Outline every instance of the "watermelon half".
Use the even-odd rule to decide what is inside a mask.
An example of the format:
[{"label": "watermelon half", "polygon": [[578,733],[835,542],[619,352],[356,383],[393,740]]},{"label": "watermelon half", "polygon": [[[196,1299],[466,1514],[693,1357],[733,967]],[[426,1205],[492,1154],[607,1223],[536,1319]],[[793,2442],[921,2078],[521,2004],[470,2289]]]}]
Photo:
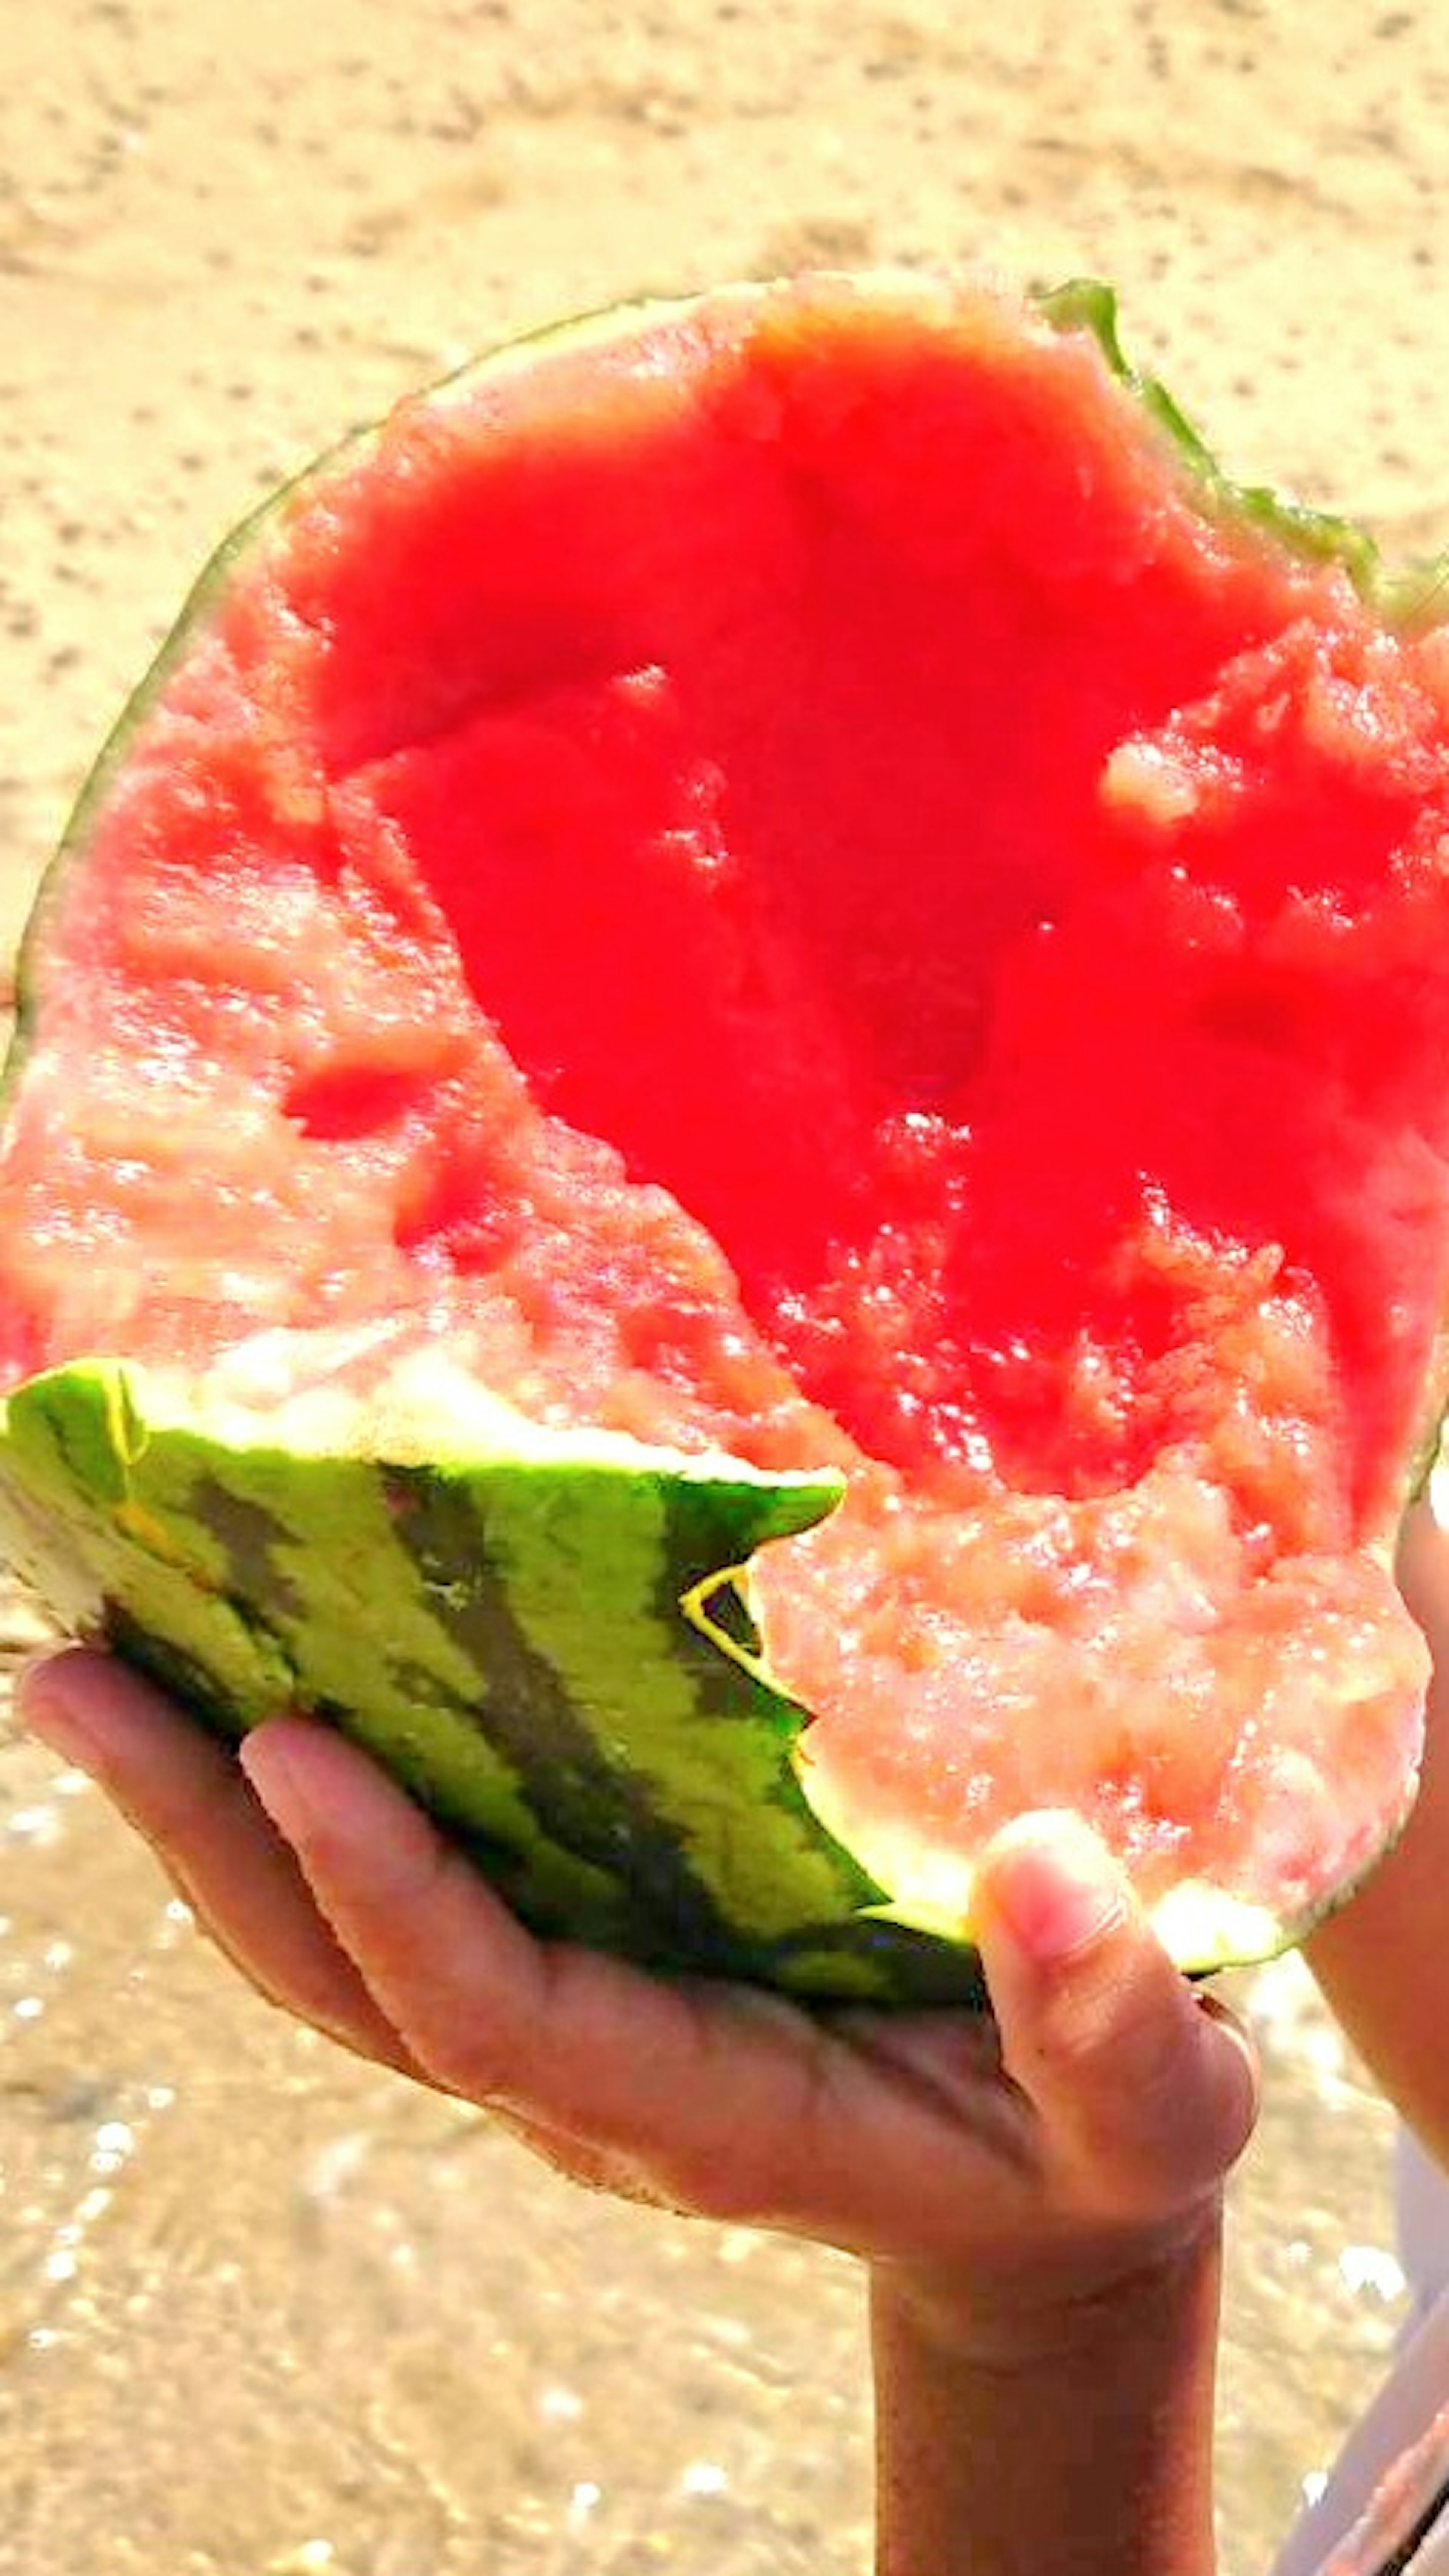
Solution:
[{"label": "watermelon half", "polygon": [[100,760],[30,928],[0,1170],[0,1511],[16,1558],[54,1603],[235,1734],[286,1705],[321,1711],[377,1752],[475,1851],[529,1921],[672,1966],[749,1976],[813,1997],[974,1995],[973,1855],[1006,1817],[1042,1804],[1080,1809],[1125,1859],[1179,1963],[1204,1970],[1296,1939],[1369,1865],[1406,1812],[1418,1751],[1426,1655],[1390,1580],[1391,1538],[1445,1401],[1449,1275],[1449,660],[1354,531],[1230,487],[1160,392],[1124,366],[1100,289],[1024,305],[974,284],[884,274],[745,287],[586,321],[484,361],[322,461],[224,548]]}]

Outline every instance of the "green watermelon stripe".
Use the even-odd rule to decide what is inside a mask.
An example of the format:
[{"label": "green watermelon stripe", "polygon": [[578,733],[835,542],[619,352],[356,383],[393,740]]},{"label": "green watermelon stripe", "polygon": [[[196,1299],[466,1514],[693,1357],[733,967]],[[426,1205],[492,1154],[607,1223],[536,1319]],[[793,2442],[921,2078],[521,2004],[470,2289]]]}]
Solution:
[{"label": "green watermelon stripe", "polygon": [[279,1559],[291,1533],[273,1511],[240,1493],[216,1474],[203,1474],[192,1488],[195,1516],[210,1531],[223,1549],[228,1567],[227,1589],[233,1599],[264,1601],[274,1613],[291,1620],[306,1617],[305,1592]]},{"label": "green watermelon stripe", "polygon": [[834,1921],[880,1899],[880,1890],[818,1825],[799,1788],[791,1757],[806,1714],[783,1695],[734,1667],[691,1627],[683,1599],[706,1567],[714,1580],[742,1543],[814,1523],[835,1490],[769,1492],[738,1482],[621,1473],[608,1477],[521,1481],[490,1535],[513,1615],[534,1651],[545,1655],[571,1707],[586,1712],[589,1734],[610,1761],[611,1797],[635,1783],[653,1816],[667,1818],[671,1845],[693,1881],[709,1888],[732,1942],[771,1943],[818,1915]]},{"label": "green watermelon stripe", "polygon": [[[98,1632],[127,1663],[162,1690],[185,1701],[214,1731],[233,1739],[246,1728],[235,1703],[220,1689],[213,1665],[169,1639],[152,1635],[128,1600],[129,1589],[122,1576],[120,1588],[104,1596]],[[256,1622],[236,1611],[241,1625],[245,1628],[274,1682],[285,1683],[285,1659],[274,1661],[281,1650]],[[278,1706],[289,1704],[293,1693],[284,1688]]]},{"label": "green watermelon stripe", "polygon": [[[156,1448],[180,1459],[182,1511],[205,1517],[211,1534],[233,1543],[226,1578],[229,1592],[260,1606],[270,1632],[292,1659],[294,1705],[325,1716],[386,1762],[437,1816],[483,1854],[513,1853],[536,1880],[549,1923],[581,1919],[622,1939],[631,1911],[616,1883],[582,1854],[551,1838],[497,1729],[487,1725],[487,1691],[472,1653],[452,1654],[435,1587],[426,1584],[399,1531],[394,1474],[357,1459],[309,1461],[299,1502],[289,1455],[272,1450],[241,1451],[196,1473],[197,1458],[215,1459],[210,1444],[167,1433]],[[324,1568],[308,1543],[314,1513],[350,1538],[350,1547]]]},{"label": "green watermelon stripe", "polygon": [[523,1784],[523,1796],[547,1835],[604,1869],[621,1875],[637,1907],[659,1924],[669,1946],[726,1962],[749,1948],[728,1923],[708,1887],[690,1865],[677,1829],[651,1803],[642,1774],[625,1763],[622,1744],[606,1724],[588,1724],[548,1655],[531,1642],[516,1611],[512,1574],[519,1554],[516,1535],[490,1506],[496,1499],[474,1479],[426,1470],[383,1471],[400,1542],[414,1561],[438,1622],[475,1665],[479,1678],[478,1722],[511,1762]]}]

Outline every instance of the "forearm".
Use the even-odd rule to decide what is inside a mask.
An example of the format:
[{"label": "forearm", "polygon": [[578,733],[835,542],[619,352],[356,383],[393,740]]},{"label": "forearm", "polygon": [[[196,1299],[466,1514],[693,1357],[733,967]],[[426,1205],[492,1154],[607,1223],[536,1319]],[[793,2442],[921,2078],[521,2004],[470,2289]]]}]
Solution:
[{"label": "forearm", "polygon": [[1444,2047],[1449,2008],[1449,1803],[1442,1777],[1434,1781],[1430,1806],[1411,1826],[1403,1844],[1342,1914],[1327,1922],[1307,1946],[1310,1963],[1329,2004],[1385,2093],[1439,2161],[1449,2166],[1449,2054]]},{"label": "forearm", "polygon": [[1443,2042],[1449,2015],[1449,1658],[1449,1553],[1444,1536],[1421,1508],[1405,1530],[1398,1569],[1405,1594],[1426,1634],[1435,1660],[1419,1798],[1403,1836],[1352,1902],[1323,1926],[1306,1947],[1309,1961],[1335,2012],[1383,2088],[1441,2161],[1449,2163],[1449,2055]]},{"label": "forearm", "polygon": [[872,2301],[877,2407],[878,2576],[1130,2576],[1211,2576],[1215,2566],[1212,2509],[1214,2371],[1220,2271],[1220,2226],[1212,2224],[1169,2261],[1023,2335],[953,2331],[949,2310],[934,2309],[897,2279],[878,2273]]}]

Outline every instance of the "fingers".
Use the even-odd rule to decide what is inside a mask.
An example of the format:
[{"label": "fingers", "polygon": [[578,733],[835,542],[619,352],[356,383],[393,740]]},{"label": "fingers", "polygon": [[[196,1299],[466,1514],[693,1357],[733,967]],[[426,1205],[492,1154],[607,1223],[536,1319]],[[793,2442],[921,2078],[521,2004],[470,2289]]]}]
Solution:
[{"label": "fingers", "polygon": [[728,2059],[717,2036],[731,2009],[722,1994],[705,2005],[686,1987],[656,1983],[607,1955],[535,1940],[486,1886],[475,1869],[375,1767],[329,1731],[304,1720],[283,1720],[255,1732],[242,1759],[263,1801],[296,1853],[339,1943],[359,1962],[377,2006],[435,2082],[508,2119],[581,2178],[694,2207],[704,2206],[713,2172],[723,2186],[732,2164],[723,2148],[734,2120],[745,2138],[772,2123],[758,2092],[762,2061],[768,2083],[789,2081],[797,2019],[781,2008],[778,2078],[761,2037],[770,2017],[740,2001],[739,2019],[750,2022],[755,2044]]},{"label": "fingers", "polygon": [[539,1948],[484,1889],[472,1867],[374,1766],[314,1721],[288,1718],[258,1729],[243,1747],[242,1764],[264,1808],[295,1853],[319,1908],[341,1946],[359,1962],[377,2006],[438,2080],[481,2101],[503,2094],[544,2050],[549,1962]]},{"label": "fingers", "polygon": [[360,1976],[321,1920],[294,1857],[274,1829],[229,1752],[121,1665],[101,1654],[71,1649],[30,1668],[19,1683],[17,1699],[24,1723],[59,1755],[91,1776],[148,1843],[209,1934],[262,1995],[372,2059],[416,2072]]},{"label": "fingers", "polygon": [[[243,1758],[276,1823],[298,1853],[320,1908],[366,1975],[374,1999],[433,2081],[484,2108],[554,2165],[586,2184],[696,2215],[854,2241],[901,2233],[904,2165],[920,2191],[921,2134],[916,2099],[864,2054],[838,2046],[825,2026],[776,1996],[711,1981],[660,1981],[609,1955],[532,1938],[463,1858],[382,1774],[337,1737],[307,1721],[282,1720],[250,1737]],[[937,2110],[942,2142],[948,2144],[949,2113]]]},{"label": "fingers", "polygon": [[999,1836],[986,1855],[979,1884],[980,1938],[1007,2071],[1033,2103],[1052,2151],[1072,2169],[1085,2202],[1120,2218],[1170,2217],[1212,2191],[1246,2144],[1256,2114],[1256,2075],[1247,2042],[1227,2014],[1200,1999],[1169,1961],[1120,1873],[1086,1825],[1068,1814],[1028,1818]]}]

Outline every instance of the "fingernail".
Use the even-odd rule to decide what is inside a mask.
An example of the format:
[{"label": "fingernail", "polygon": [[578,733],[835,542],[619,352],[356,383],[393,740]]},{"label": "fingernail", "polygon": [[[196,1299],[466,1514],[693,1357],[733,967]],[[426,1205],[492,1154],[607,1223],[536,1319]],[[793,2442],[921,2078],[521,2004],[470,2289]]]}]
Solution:
[{"label": "fingernail", "polygon": [[1121,1919],[1125,1909],[1121,1879],[1109,1854],[1078,1817],[1068,1812],[1033,1818],[1006,1831],[991,1848],[981,1894],[1019,1950],[1040,1963],[1059,1962],[1093,1944]]}]

